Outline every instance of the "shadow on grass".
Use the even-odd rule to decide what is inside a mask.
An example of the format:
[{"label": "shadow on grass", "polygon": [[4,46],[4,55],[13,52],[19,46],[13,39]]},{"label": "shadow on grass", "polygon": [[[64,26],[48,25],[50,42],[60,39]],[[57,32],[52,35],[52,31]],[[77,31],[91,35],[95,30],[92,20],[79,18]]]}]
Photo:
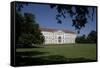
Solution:
[{"label": "shadow on grass", "polygon": [[16,55],[21,57],[22,56],[27,56],[25,57],[34,56],[45,54],[49,52],[45,52],[33,51],[28,51],[26,52],[16,52]]},{"label": "shadow on grass", "polygon": [[[35,52],[17,53],[17,56],[16,56],[16,66],[29,66],[29,65],[48,65],[48,64],[64,64],[64,63],[76,63],[76,62],[90,62],[90,61],[96,61],[96,60],[86,59],[86,58],[80,57],[80,58],[67,58],[63,56],[60,56],[60,55],[50,55],[50,56],[38,56],[38,57],[34,57],[34,56],[40,55],[41,54],[42,55],[42,54],[45,54],[45,52],[37,52],[36,50]],[[26,57],[23,57],[23,56],[26,56]],[[34,53],[32,54],[32,53]],[[33,57],[32,56],[33,56]]]},{"label": "shadow on grass", "polygon": [[43,48],[43,45],[38,45],[26,44],[16,44],[16,48]]}]

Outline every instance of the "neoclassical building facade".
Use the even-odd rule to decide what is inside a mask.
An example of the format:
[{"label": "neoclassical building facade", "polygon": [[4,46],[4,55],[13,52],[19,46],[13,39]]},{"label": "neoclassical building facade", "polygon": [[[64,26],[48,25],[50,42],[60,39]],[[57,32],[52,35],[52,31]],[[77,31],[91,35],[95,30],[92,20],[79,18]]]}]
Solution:
[{"label": "neoclassical building facade", "polygon": [[76,33],[73,32],[68,30],[63,30],[55,29],[45,28],[41,28],[41,31],[45,38],[45,42],[43,43],[48,44],[62,44],[75,43]]}]

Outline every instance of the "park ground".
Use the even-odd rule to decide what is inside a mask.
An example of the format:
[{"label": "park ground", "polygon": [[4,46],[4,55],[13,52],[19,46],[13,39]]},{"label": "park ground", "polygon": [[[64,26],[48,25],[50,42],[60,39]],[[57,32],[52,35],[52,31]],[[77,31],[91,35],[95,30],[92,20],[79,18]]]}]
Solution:
[{"label": "park ground", "polygon": [[45,64],[43,65],[48,64],[52,64],[67,63],[80,62],[95,61],[96,61],[96,56],[97,58],[96,53],[96,48],[97,50],[96,45],[97,44],[58,44],[60,45],[54,44],[49,45],[51,44],[47,45],[45,45],[39,46],[39,45],[35,48],[17,48],[16,50],[17,62],[16,60],[17,65],[40,65]]}]

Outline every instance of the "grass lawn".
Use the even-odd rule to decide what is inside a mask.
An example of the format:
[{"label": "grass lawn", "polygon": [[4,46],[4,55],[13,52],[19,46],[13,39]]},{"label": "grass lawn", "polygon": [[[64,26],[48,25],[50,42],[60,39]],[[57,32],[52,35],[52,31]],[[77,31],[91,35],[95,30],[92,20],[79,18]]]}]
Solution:
[{"label": "grass lawn", "polygon": [[[56,45],[58,44],[50,44],[52,45],[48,44],[50,45],[46,45],[39,47],[41,48],[20,48],[16,49],[17,55],[17,56],[21,56],[25,57],[30,56],[33,58],[38,58],[38,60],[41,56],[42,60],[41,61],[43,60],[44,62],[44,58],[46,61],[47,59],[51,60],[52,58],[52,61],[56,59],[58,61],[60,59],[65,60],[67,58],[71,58],[71,60],[72,62],[75,57],[78,62],[77,58],[81,58],[79,59],[82,60],[82,58],[85,59],[96,60],[96,44],[62,44]],[[68,59],[67,60],[68,62]]]}]

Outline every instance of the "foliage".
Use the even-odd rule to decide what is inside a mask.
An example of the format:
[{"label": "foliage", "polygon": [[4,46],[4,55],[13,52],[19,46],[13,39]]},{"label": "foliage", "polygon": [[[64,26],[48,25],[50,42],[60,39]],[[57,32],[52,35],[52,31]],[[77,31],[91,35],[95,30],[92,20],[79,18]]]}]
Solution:
[{"label": "foliage", "polygon": [[92,31],[87,35],[89,36],[82,35],[84,36],[78,36],[76,39],[76,43],[96,43],[97,41],[97,35],[96,31]]},{"label": "foliage", "polygon": [[50,7],[52,8],[56,8],[56,9],[58,13],[56,16],[56,18],[59,24],[60,23],[61,25],[62,22],[61,17],[66,18],[66,14],[67,12],[70,16],[71,18],[72,16],[72,23],[73,21],[72,26],[76,27],[75,28],[78,32],[79,33],[81,29],[81,28],[85,27],[85,24],[89,22],[86,20],[90,17],[92,17],[92,21],[93,20],[94,8],[92,8],[91,7],[92,11],[91,15],[89,15],[90,13],[89,9],[90,10],[90,7],[84,6],[77,6],[73,5],[75,6],[71,5],[67,5],[69,6],[63,5],[57,5],[51,4]]},{"label": "foliage", "polygon": [[97,32],[95,31],[91,31],[88,35],[87,40],[92,43],[96,43],[97,41]]},{"label": "foliage", "polygon": [[86,37],[85,35],[81,36],[78,36],[76,39],[76,43],[86,43],[87,42]]},{"label": "foliage", "polygon": [[16,4],[16,11],[18,12],[19,10],[19,13],[24,6],[28,6],[28,2],[16,2],[15,6]]},{"label": "foliage", "polygon": [[[72,27],[73,25],[79,34],[80,32],[80,31],[84,26],[85,28],[86,23],[88,23],[87,19],[90,18],[92,19],[90,20],[93,20],[94,10],[95,9],[88,6],[83,6],[69,5],[60,5],[54,4],[50,4],[51,9],[55,8],[58,13],[57,13],[56,17],[57,23],[62,24],[63,22],[62,21],[62,17],[65,18],[66,18],[66,16],[68,13],[71,18],[73,23],[72,22]],[[17,4],[16,2],[17,10],[20,11],[21,11],[21,7],[22,9],[26,4],[26,6],[30,3],[26,2],[18,2]],[[88,11],[91,9],[93,11]]]},{"label": "foliage", "polygon": [[34,15],[30,13],[24,13],[24,15],[23,17],[20,13],[16,13],[16,40],[19,45],[19,43],[24,44],[33,44],[31,43],[36,44],[42,44],[44,41],[44,37],[39,29],[39,25],[36,23]]}]

